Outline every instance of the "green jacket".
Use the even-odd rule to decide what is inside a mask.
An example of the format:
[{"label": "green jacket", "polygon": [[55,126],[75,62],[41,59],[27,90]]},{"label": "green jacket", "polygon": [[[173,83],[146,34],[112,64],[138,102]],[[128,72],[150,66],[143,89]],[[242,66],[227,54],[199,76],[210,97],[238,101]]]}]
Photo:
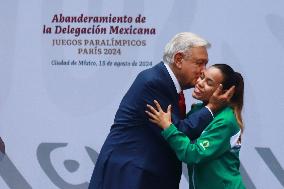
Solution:
[{"label": "green jacket", "polygon": [[[239,170],[240,163],[239,156],[240,145],[238,141],[241,132],[233,111],[231,107],[226,107],[219,112],[195,142],[191,141],[186,135],[176,129],[176,128],[173,124],[168,128],[162,132],[163,137],[165,138],[180,160],[188,164],[189,181],[190,189],[245,189]],[[202,107],[202,104],[197,104],[189,114]]]}]

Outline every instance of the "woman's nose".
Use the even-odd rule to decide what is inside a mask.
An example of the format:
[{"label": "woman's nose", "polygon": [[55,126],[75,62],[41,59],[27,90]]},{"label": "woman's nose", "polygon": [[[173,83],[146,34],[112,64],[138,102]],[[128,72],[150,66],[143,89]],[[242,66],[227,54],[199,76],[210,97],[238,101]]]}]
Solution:
[{"label": "woman's nose", "polygon": [[204,86],[204,79],[200,79],[198,83],[197,83],[200,88],[203,88]]}]

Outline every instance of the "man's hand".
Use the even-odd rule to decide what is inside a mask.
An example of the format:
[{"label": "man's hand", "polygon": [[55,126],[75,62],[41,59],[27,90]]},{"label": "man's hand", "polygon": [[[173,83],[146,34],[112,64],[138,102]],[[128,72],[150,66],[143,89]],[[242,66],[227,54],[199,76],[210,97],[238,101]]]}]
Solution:
[{"label": "man's hand", "polygon": [[225,92],[222,91],[223,87],[221,83],[219,86],[210,98],[208,103],[207,106],[213,113],[215,113],[220,109],[228,104],[233,95],[235,91],[235,86],[233,86],[228,90]]}]

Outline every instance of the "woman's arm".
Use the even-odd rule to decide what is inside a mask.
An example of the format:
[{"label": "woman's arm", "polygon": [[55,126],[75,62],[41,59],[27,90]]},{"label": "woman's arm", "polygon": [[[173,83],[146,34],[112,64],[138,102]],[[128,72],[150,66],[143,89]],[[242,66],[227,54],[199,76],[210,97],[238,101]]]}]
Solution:
[{"label": "woman's arm", "polygon": [[194,163],[198,163],[214,159],[221,155],[230,148],[230,132],[228,128],[231,126],[221,121],[216,122],[214,126],[202,133],[202,135],[197,139],[195,143],[191,143],[190,139],[184,134],[176,129],[176,128],[173,124],[167,129],[162,132],[163,137],[164,137],[176,154],[179,159],[180,160],[188,164]]},{"label": "woman's arm", "polygon": [[180,160],[188,164],[193,163],[197,163],[208,160],[213,159],[219,156],[223,153],[230,148],[230,123],[221,118],[215,119],[210,126],[197,140],[193,145],[189,138],[183,133],[177,130],[174,124],[171,123],[171,113],[170,106],[168,107],[167,112],[164,112],[159,105],[157,101],[155,101],[156,106],[157,110],[148,104],[149,111],[146,111],[150,118],[150,121],[157,124],[157,125],[165,130],[161,133],[167,141],[175,152]]}]

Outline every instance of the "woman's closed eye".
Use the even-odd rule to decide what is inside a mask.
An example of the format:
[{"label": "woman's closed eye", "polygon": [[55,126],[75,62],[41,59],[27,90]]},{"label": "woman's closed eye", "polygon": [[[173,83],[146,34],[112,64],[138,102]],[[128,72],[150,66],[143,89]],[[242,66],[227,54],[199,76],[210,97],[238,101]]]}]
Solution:
[{"label": "woman's closed eye", "polygon": [[207,79],[207,85],[210,86],[214,86],[214,81],[213,81],[209,79],[208,81]]}]

